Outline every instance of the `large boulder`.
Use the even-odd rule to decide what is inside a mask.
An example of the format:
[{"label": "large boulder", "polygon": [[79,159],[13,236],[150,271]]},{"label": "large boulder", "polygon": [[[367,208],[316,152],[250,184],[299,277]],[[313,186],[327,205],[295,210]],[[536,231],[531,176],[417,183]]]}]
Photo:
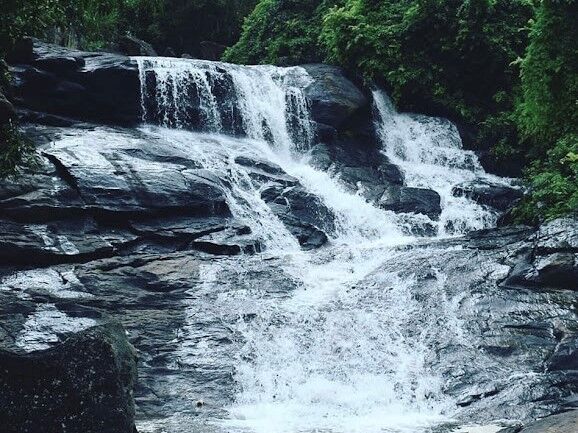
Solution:
[{"label": "large boulder", "polygon": [[[136,381],[136,352],[128,342],[123,327],[116,322],[97,324],[95,320],[69,317],[55,307],[40,307],[28,318],[19,334],[12,339],[10,333],[3,335],[0,346],[0,416],[3,432],[8,433],[32,432],[36,433],[73,432],[108,433],[135,433],[133,391]],[[4,329],[13,323],[5,317],[3,321]],[[82,331],[82,327],[93,324],[98,325]],[[42,341],[42,337],[48,332],[55,332]]]},{"label": "large boulder", "polygon": [[132,125],[138,123],[141,117],[140,94],[140,81],[137,64],[127,57],[108,53],[90,53],[68,49],[34,40],[32,54],[29,58],[23,54],[12,57],[11,68],[12,80],[11,93],[16,104],[29,109],[86,120],[108,123]]},{"label": "large boulder", "polygon": [[394,187],[387,188],[379,200],[378,205],[383,209],[401,213],[411,213],[422,214],[427,216],[434,220],[438,220],[441,213],[441,199],[439,194],[432,190],[420,188],[392,186]]},{"label": "large boulder", "polygon": [[118,44],[120,51],[124,54],[128,56],[158,56],[152,45],[146,42],[135,37],[129,35],[125,35],[119,39]]},{"label": "large boulder", "polygon": [[518,262],[502,284],[507,287],[526,287],[573,290],[578,291],[578,219],[573,216],[552,221],[541,226],[535,236],[532,246],[520,254]]},{"label": "large boulder", "polygon": [[512,208],[523,196],[523,190],[505,185],[479,179],[463,183],[453,187],[452,194],[457,197],[466,197],[480,204],[492,207],[501,211],[505,211]]},{"label": "large boulder", "polygon": [[263,190],[261,194],[262,198],[269,206],[273,212],[284,224],[292,234],[296,237],[303,249],[308,250],[320,247],[328,241],[327,233],[334,231],[334,215],[316,196],[308,192],[301,186],[292,186],[288,187],[278,186],[272,186]]},{"label": "large boulder", "polygon": [[346,77],[344,72],[341,68],[333,66],[321,64],[311,64],[303,66],[312,79],[312,83],[305,88],[305,95],[310,104],[311,114],[313,121],[336,128],[340,128],[346,120],[362,109],[368,107],[369,102],[365,95]]}]

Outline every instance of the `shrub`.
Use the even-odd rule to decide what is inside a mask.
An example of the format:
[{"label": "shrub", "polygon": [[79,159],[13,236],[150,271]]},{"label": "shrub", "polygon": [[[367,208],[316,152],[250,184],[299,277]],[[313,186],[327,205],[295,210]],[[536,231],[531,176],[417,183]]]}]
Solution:
[{"label": "shrub", "polygon": [[34,147],[33,143],[21,135],[16,126],[12,122],[0,126],[0,179],[15,175],[23,167],[29,165],[34,164],[35,160]]}]

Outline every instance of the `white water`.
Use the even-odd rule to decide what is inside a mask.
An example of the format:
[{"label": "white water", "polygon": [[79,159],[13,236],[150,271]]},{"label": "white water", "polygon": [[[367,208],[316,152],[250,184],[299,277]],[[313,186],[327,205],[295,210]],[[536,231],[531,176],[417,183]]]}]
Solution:
[{"label": "white water", "polygon": [[375,90],[373,94],[378,135],[382,142],[384,152],[392,162],[404,171],[406,186],[431,189],[439,193],[441,198],[442,212],[439,223],[439,235],[463,234],[472,231],[491,227],[495,225],[497,217],[496,213],[464,197],[454,197],[451,188],[461,183],[478,179],[483,179],[496,183],[505,183],[503,179],[485,173],[473,151],[463,150],[461,139],[455,125],[445,119],[401,113],[397,113],[391,101],[383,91]]},{"label": "white water", "polygon": [[[395,253],[392,246],[410,243],[416,239],[405,235],[402,225],[406,218],[378,209],[357,195],[346,192],[334,178],[307,165],[303,151],[310,146],[313,135],[301,89],[310,80],[301,68],[245,67],[199,61],[138,58],[143,88],[144,118],[175,129],[145,127],[144,132],[161,136],[189,152],[196,161],[230,185],[227,198],[234,216],[260,235],[267,247],[266,257],[274,260],[267,265],[255,256],[216,262],[202,272],[209,276],[202,290],[223,292],[212,307],[219,314],[239,313],[236,331],[244,345],[235,356],[235,380],[239,388],[234,403],[227,407],[229,418],[210,421],[212,425],[229,432],[282,433],[313,432],[353,433],[418,432],[452,417],[454,402],[444,394],[444,382],[432,367],[433,353],[430,342],[442,338],[460,338],[460,324],[455,311],[460,300],[444,298],[444,275],[434,275],[437,282],[429,296],[433,303],[419,302],[412,292],[414,281],[393,274],[373,275],[370,286],[358,284]],[[454,184],[484,175],[473,153],[462,150],[455,127],[445,121],[396,114],[383,93],[374,94],[385,153],[404,170],[408,186],[436,189],[444,201],[439,233],[459,233],[492,225],[496,216],[469,200],[452,198],[451,189]],[[301,252],[298,243],[260,197],[262,186],[252,180],[247,169],[234,161],[239,156],[262,159],[281,166],[285,172],[297,178],[306,189],[319,197],[336,216],[336,230],[330,234],[331,244],[315,252]],[[285,296],[272,296],[249,270],[273,267],[297,287]],[[250,139],[238,139],[220,135],[227,103],[237,111],[242,123],[241,132]],[[195,127],[212,135],[199,135],[183,129],[195,126],[188,117],[191,94],[200,95],[201,123]],[[226,101],[219,99],[215,83],[226,76],[235,89]],[[147,74],[153,74],[156,84],[152,89],[146,84]],[[147,107],[157,105],[157,113],[147,113]],[[202,313],[190,308],[189,318]],[[248,308],[255,318],[245,319]],[[241,280],[245,289],[237,290]]]},{"label": "white water", "polygon": [[[311,81],[304,69],[298,67],[288,68],[277,68],[270,66],[243,67],[234,65],[199,60],[138,57],[137,62],[140,70],[143,120],[155,120],[163,126],[179,128],[195,128],[210,132],[222,132],[225,117],[231,118],[231,128],[254,139],[263,140],[275,145],[282,152],[290,152],[294,146],[308,147],[313,137],[305,99],[300,89],[306,86]],[[193,100],[199,100],[200,115],[196,123],[191,116],[193,109]],[[147,85],[147,74],[154,74],[154,86]],[[216,88],[226,89],[218,94]],[[149,107],[151,100],[153,104],[152,113]]]}]

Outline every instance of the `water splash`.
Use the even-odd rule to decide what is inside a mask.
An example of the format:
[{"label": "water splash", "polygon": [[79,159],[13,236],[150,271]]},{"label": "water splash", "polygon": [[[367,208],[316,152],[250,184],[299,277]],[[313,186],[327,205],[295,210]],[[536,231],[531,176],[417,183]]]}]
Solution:
[{"label": "water splash", "polygon": [[302,67],[280,68],[269,66],[242,66],[198,60],[184,59],[135,57],[139,70],[141,86],[141,102],[144,122],[157,123],[166,127],[243,135],[272,143],[284,152],[292,151],[296,142],[300,150],[309,146],[314,138],[306,99],[303,94],[303,90],[311,80]]},{"label": "water splash", "polygon": [[470,231],[492,227],[496,224],[497,213],[464,197],[455,197],[452,193],[452,188],[458,184],[478,179],[485,179],[495,183],[505,183],[504,179],[485,173],[473,151],[463,150],[461,139],[455,125],[445,119],[397,112],[388,96],[382,90],[374,90],[373,95],[376,117],[376,128],[383,147],[383,151],[391,161],[403,170],[407,186],[430,189],[437,191],[441,198],[442,212],[438,225],[440,235],[455,235],[464,234]]},{"label": "water splash", "polygon": [[[458,313],[459,299],[446,299],[446,276],[435,272],[426,293],[417,293],[417,277],[400,278],[396,272],[375,272],[387,260],[394,260],[399,252],[391,247],[414,242],[416,238],[402,234],[408,217],[379,209],[357,195],[345,190],[335,178],[308,165],[304,154],[313,142],[312,124],[303,89],[311,81],[303,68],[249,67],[194,60],[138,58],[142,92],[143,120],[176,129],[146,128],[142,131],[168,140],[222,180],[233,215],[262,237],[267,246],[267,262],[260,257],[229,258],[205,265],[202,291],[217,294],[210,307],[217,321],[237,316],[234,333],[238,340],[238,351],[232,354],[238,391],[234,401],[228,408],[229,418],[211,420],[214,431],[272,433],[321,432],[345,433],[420,432],[450,416],[455,402],[445,394],[443,377],[432,368],[436,356],[433,341],[463,339]],[[452,197],[451,188],[460,182],[486,176],[473,153],[463,150],[455,127],[450,122],[439,119],[397,114],[384,93],[374,92],[379,132],[387,156],[404,170],[408,186],[434,189],[441,195],[443,210],[439,223],[439,235],[460,233],[494,225],[496,214],[465,198]],[[236,162],[239,156],[261,159],[277,165],[322,200],[335,216],[335,231],[330,234],[330,245],[316,252],[302,252],[293,236],[261,198],[261,186],[255,183],[246,167]],[[197,334],[194,351],[183,342],[183,353],[200,354],[211,342],[204,345]],[[192,305],[186,316],[195,319],[199,306]],[[194,134],[186,129],[196,129],[210,134]],[[233,138],[222,134],[244,135],[245,139]]]}]

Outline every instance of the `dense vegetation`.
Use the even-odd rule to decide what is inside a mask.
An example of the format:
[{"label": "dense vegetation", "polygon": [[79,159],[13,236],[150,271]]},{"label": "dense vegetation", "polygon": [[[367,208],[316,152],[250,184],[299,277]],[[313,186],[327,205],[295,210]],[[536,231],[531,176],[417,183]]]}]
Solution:
[{"label": "dense vegetation", "polygon": [[[151,0],[8,0],[0,17],[0,56],[23,34],[40,35],[88,49],[113,48],[121,36],[128,33],[147,40],[162,54],[169,47],[178,54],[185,52],[198,55],[200,41],[207,40],[232,46],[225,52],[225,60],[241,63],[266,63],[289,64],[324,61],[340,64],[353,73],[387,88],[400,108],[447,116],[471,131],[469,145],[492,151],[490,160],[516,175],[514,168],[523,165],[531,194],[517,211],[518,218],[530,221],[553,217],[573,211],[578,207],[577,165],[578,143],[578,60],[577,43],[578,1],[572,0]],[[10,162],[17,162],[17,152],[11,152]],[[5,132],[15,136],[14,127],[8,127]]]},{"label": "dense vegetation", "polygon": [[24,34],[42,36],[85,49],[113,48],[120,37],[128,33],[144,39],[149,42],[161,53],[169,47],[178,54],[185,52],[194,55],[199,53],[199,43],[204,40],[230,45],[238,39],[243,19],[255,6],[256,0],[9,0],[0,19],[0,51],[5,50],[15,39]]},{"label": "dense vegetation", "polygon": [[533,191],[519,209],[519,215],[524,219],[551,218],[578,210],[578,5],[575,0],[543,0],[538,8],[535,21],[530,36],[530,42],[522,66],[522,96],[518,105],[516,115],[522,139],[521,143],[530,163],[526,174]]}]

